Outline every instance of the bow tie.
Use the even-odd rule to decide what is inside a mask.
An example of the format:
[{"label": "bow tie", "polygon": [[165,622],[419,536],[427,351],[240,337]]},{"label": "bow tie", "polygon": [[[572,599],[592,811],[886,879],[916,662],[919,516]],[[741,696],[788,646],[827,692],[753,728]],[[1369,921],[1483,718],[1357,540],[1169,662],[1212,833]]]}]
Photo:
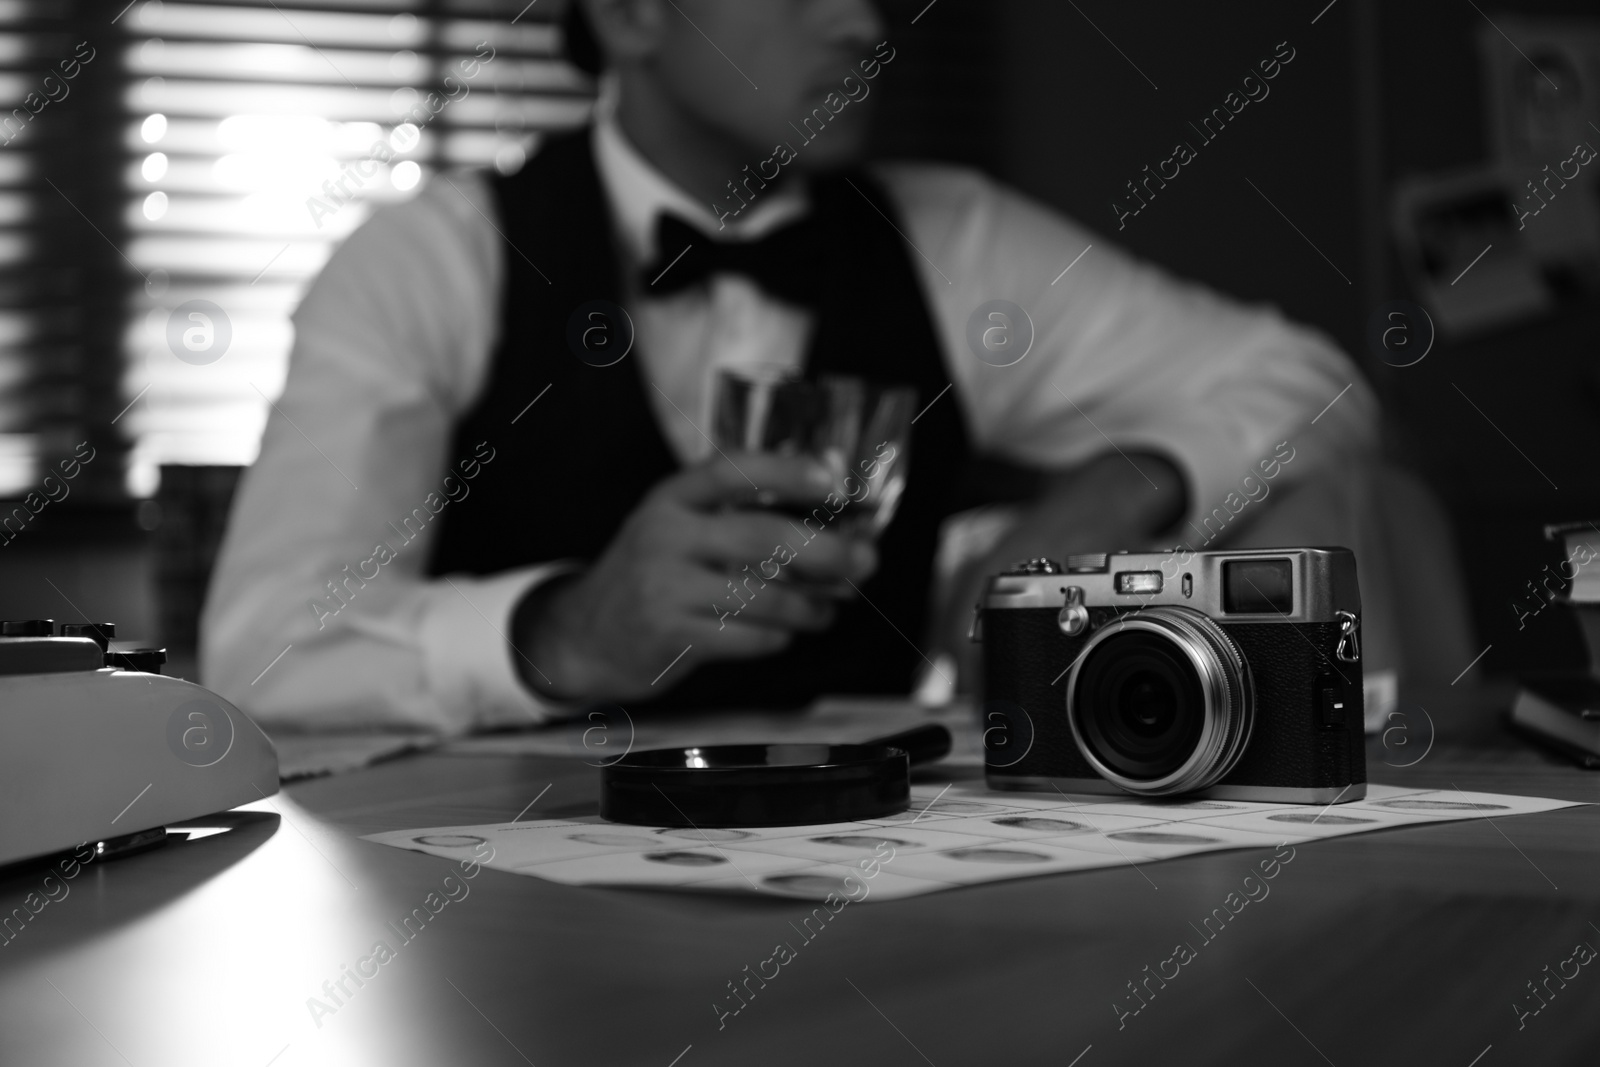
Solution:
[{"label": "bow tie", "polygon": [[739,242],[716,241],[673,214],[663,214],[656,220],[657,259],[642,272],[641,283],[645,294],[668,296],[701,283],[715,273],[735,273],[747,276],[771,296],[806,307],[818,303],[822,265],[816,229],[808,218],[783,227],[758,240]]}]

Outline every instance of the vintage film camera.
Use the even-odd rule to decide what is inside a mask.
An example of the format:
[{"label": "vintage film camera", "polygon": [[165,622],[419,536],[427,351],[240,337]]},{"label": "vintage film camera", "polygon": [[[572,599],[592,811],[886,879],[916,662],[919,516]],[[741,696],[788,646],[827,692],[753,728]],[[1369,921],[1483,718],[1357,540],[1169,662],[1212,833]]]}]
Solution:
[{"label": "vintage film camera", "polygon": [[972,638],[983,642],[986,776],[992,788],[1146,795],[1200,794],[1221,799],[1329,804],[1365,796],[1359,590],[1354,555],[1344,548],[1288,548],[1229,552],[1068,555],[1065,566],[1040,558],[991,578],[974,618]]}]

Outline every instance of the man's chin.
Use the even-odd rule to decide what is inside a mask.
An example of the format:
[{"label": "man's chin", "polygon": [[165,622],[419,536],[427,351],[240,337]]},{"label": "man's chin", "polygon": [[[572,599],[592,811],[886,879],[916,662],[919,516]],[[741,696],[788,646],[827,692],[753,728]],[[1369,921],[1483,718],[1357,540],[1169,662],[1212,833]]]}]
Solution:
[{"label": "man's chin", "polygon": [[794,166],[807,173],[835,171],[859,164],[865,156],[866,134],[837,128],[831,128],[822,135],[802,145],[796,144],[798,150]]}]

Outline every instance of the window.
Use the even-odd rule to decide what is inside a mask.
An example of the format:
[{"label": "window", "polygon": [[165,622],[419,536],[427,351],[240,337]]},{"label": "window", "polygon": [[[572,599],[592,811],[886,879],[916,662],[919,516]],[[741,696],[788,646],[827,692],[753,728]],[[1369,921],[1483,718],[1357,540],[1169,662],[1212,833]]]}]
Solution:
[{"label": "window", "polygon": [[[75,263],[77,248],[52,238],[74,210],[51,189],[52,182],[59,187],[65,171],[81,169],[72,148],[84,133],[86,67],[81,56],[95,57],[94,47],[75,48],[72,27],[39,4],[0,0],[0,499],[19,499],[38,487],[44,466],[60,456],[70,456],[92,376],[82,375],[84,333],[81,316],[74,313],[88,273]],[[107,61],[101,56],[90,59],[104,67]]]},{"label": "window", "polygon": [[133,403],[124,419],[133,442],[126,488],[139,497],[154,491],[160,465],[246,465],[254,459],[269,402],[283,386],[292,334],[288,316],[333,248],[378,206],[407,198],[437,170],[482,165],[508,173],[520,168],[542,132],[582,124],[592,103],[588,82],[561,59],[556,5],[477,2],[201,3],[137,0],[119,19],[118,61],[123,67],[118,144],[127,286],[121,342],[122,396]]}]

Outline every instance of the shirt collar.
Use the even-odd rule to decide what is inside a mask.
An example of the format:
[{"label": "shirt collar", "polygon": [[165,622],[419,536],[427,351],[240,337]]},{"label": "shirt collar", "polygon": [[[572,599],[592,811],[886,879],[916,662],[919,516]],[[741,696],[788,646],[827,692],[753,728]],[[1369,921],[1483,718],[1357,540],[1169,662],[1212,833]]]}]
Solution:
[{"label": "shirt collar", "polygon": [[810,205],[803,186],[792,182],[766,191],[737,217],[721,222],[709,205],[703,206],[664,175],[635,148],[620,128],[615,116],[619,90],[615,78],[607,77],[603,79],[591,136],[592,151],[619,238],[636,266],[655,260],[655,219],[664,212],[673,212],[706,234],[734,240],[753,240],[806,213]]}]

